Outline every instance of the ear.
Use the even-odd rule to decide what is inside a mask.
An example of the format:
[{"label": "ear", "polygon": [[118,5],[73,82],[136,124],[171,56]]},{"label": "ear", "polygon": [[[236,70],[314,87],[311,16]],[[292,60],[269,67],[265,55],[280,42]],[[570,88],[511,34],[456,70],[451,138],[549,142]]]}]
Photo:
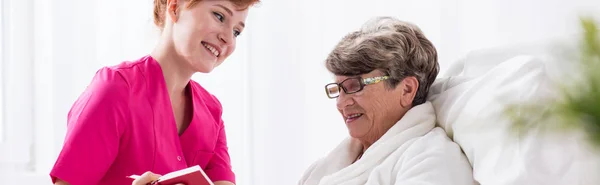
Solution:
[{"label": "ear", "polygon": [[178,20],[178,12],[179,6],[178,1],[180,0],[167,0],[167,5],[166,9],[167,11],[167,15],[173,22],[177,22]]},{"label": "ear", "polygon": [[401,91],[401,103],[402,107],[412,107],[412,103],[416,95],[417,89],[418,91],[419,83],[415,76],[410,76],[405,78],[404,78],[400,83],[398,88],[402,88]]}]

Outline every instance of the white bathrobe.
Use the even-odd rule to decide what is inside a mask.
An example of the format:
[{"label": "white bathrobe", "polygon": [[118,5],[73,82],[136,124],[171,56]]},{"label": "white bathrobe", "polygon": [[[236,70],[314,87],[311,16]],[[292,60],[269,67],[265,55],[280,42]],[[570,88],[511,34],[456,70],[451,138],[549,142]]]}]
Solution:
[{"label": "white bathrobe", "polygon": [[409,110],[406,114],[364,153],[360,160],[352,163],[358,156],[362,147],[358,140],[350,138],[346,139],[325,157],[312,164],[299,181],[299,185],[406,185],[472,185],[477,184],[473,179],[472,169],[467,159],[457,144],[450,140],[442,129],[435,126],[435,113],[430,101]]}]

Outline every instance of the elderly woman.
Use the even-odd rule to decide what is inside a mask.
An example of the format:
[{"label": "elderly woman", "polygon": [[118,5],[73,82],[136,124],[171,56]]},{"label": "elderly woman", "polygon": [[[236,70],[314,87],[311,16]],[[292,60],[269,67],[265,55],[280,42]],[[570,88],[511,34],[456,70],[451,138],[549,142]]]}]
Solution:
[{"label": "elderly woman", "polygon": [[337,99],[337,108],[345,122],[350,136],[324,158],[311,165],[300,180],[299,185],[331,185],[335,184],[354,185],[374,184],[389,185],[393,184],[402,185],[467,185],[476,184],[473,179],[471,166],[458,145],[448,138],[444,130],[436,126],[436,116],[431,103],[426,101],[429,87],[436,78],[439,68],[436,49],[417,26],[388,17],[380,17],[367,22],[361,29],[346,36],[329,55],[326,61],[327,69],[335,75],[335,83],[326,84],[327,97]]}]

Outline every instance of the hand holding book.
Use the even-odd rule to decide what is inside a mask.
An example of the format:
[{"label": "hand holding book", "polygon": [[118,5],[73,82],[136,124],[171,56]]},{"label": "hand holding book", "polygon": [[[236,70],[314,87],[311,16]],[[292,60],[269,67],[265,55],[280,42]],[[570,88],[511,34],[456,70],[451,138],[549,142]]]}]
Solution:
[{"label": "hand holding book", "polygon": [[166,174],[163,176],[149,172],[144,173],[142,176],[133,175],[127,177],[130,178],[135,179],[132,184],[133,185],[186,185],[214,185],[212,181],[208,177],[200,167],[201,166],[196,165],[188,168],[176,171]]},{"label": "hand holding book", "polygon": [[158,179],[162,176],[157,174],[147,171],[149,172],[146,172],[142,175],[141,176],[137,175],[132,175],[127,177],[130,178],[134,179],[134,181],[132,183],[132,185],[143,185],[152,184],[158,180]]}]

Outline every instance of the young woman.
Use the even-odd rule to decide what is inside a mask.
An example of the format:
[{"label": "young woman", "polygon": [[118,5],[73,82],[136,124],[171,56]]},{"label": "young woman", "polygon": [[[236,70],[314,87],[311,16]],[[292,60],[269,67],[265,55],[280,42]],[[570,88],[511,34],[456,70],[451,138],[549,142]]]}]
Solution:
[{"label": "young woman", "polygon": [[237,37],[243,32],[249,7],[260,0],[154,0],[154,15],[155,23],[162,31],[158,44],[150,54],[139,59],[100,69],[96,74],[91,83],[75,102],[68,115],[68,129],[63,148],[50,174],[54,184],[90,185],[95,184],[108,184],[112,185],[131,184],[133,180],[125,177],[134,174],[145,174],[134,183],[153,180],[159,175],[199,164],[216,185],[235,184],[235,176],[231,169],[224,124],[221,118],[222,108],[217,98],[210,94],[199,84],[191,80],[192,75],[197,72],[208,73],[218,66],[235,50]]}]

